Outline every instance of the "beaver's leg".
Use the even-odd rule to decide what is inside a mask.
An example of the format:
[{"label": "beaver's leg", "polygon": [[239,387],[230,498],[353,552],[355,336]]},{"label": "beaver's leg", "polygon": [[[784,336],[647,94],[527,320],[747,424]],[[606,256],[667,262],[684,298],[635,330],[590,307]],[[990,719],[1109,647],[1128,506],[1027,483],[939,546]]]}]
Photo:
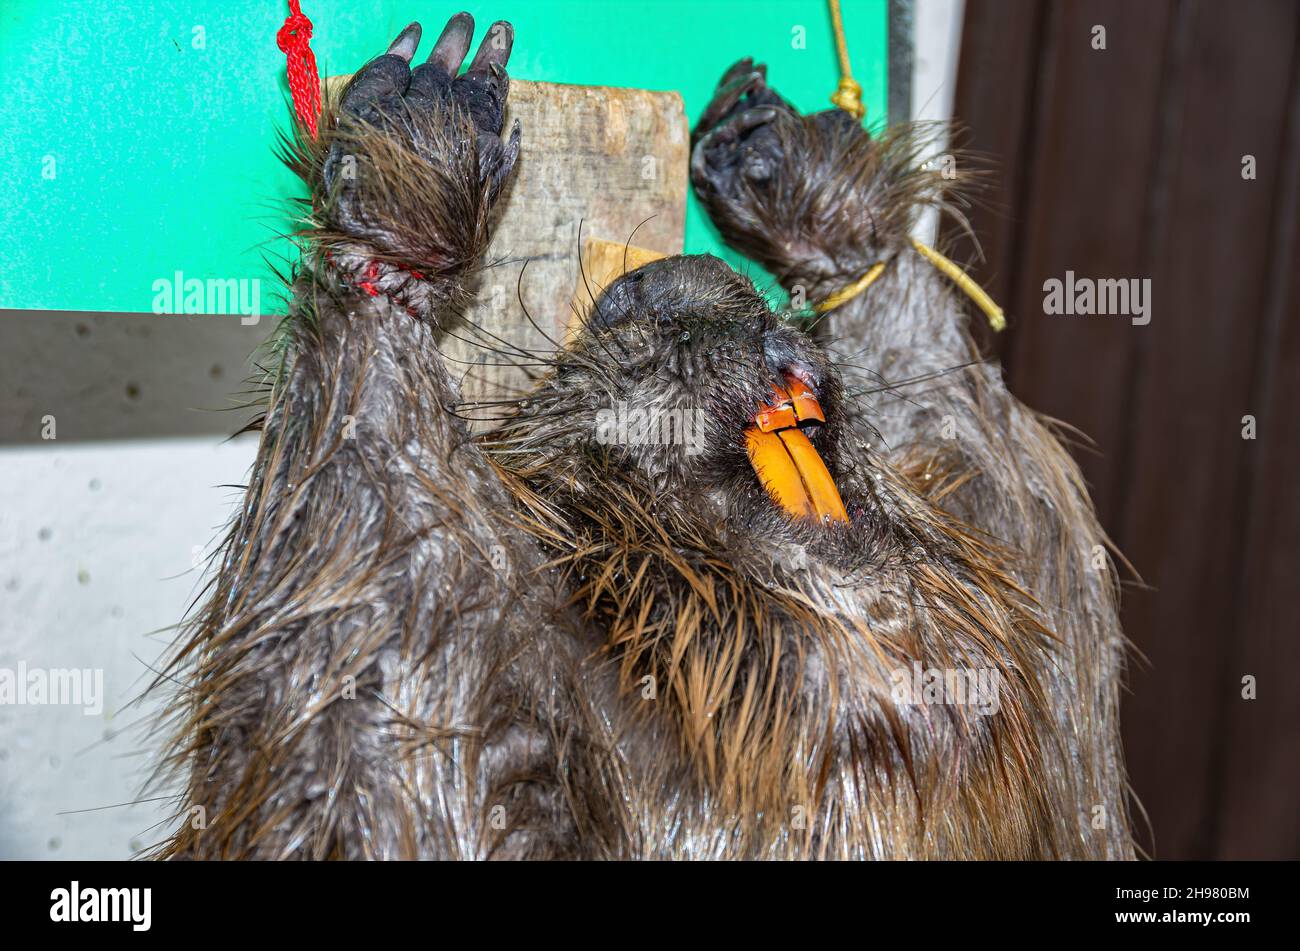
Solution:
[{"label": "beaver's leg", "polygon": [[290,148],[293,162],[311,188],[315,214],[282,337],[281,357],[246,498],[224,546],[212,592],[181,649],[174,675],[190,689],[173,711],[180,720],[174,763],[183,774],[182,825],[160,854],[199,857],[402,857],[568,854],[568,811],[556,777],[551,739],[565,729],[529,684],[557,685],[557,652],[541,649],[551,597],[523,580],[535,556],[506,525],[507,500],[496,474],[449,411],[457,392],[436,344],[461,303],[487,241],[490,208],[517,155],[519,130],[501,140],[512,32],[507,23],[493,25],[466,74],[453,79],[469,47],[474,23],[463,13],[449,23],[427,63],[410,70],[420,31],[415,24],[353,78],[337,109],[327,103],[318,142],[304,136]]},{"label": "beaver's leg", "polygon": [[744,59],[729,70],[693,135],[693,185],[727,242],[769,268],[798,302],[814,305],[859,280],[879,261],[886,265],[870,288],[828,312],[816,331],[839,362],[849,392],[858,396],[858,424],[875,450],[917,473],[919,487],[1011,550],[1015,575],[1043,607],[1044,621],[1064,642],[1059,665],[1040,673],[1056,697],[1056,721],[1045,738],[1056,752],[1044,781],[1058,810],[1057,851],[1066,855],[1124,857],[1132,854],[1117,720],[1124,643],[1118,619],[1115,567],[1104,555],[1106,542],[1077,467],[1045,423],[1008,393],[997,366],[981,362],[968,325],[973,308],[913,247],[907,232],[919,207],[952,203],[962,179],[944,176],[954,166],[929,153],[935,126],[904,126],[873,137],[839,109],[802,117],[767,85],[765,68]]}]

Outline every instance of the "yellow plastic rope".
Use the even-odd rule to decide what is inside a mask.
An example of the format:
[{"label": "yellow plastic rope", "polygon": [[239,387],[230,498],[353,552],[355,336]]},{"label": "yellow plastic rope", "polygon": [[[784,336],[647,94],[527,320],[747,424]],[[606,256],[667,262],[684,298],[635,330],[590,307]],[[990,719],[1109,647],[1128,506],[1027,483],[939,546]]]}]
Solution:
[{"label": "yellow plastic rope", "polygon": [[869,269],[861,278],[813,306],[813,310],[817,313],[825,313],[840,306],[852,299],[865,290],[882,274],[886,266],[886,262],[878,262]]},{"label": "yellow plastic rope", "polygon": [[866,111],[861,99],[862,90],[859,84],[852,78],[848,52],[841,15],[839,0],[829,0],[832,23],[840,66],[841,77],[836,93],[830,97],[830,101],[839,108],[847,112],[859,121],[863,120]]},{"label": "yellow plastic rope", "polygon": [[917,251],[958,286],[985,314],[993,330],[999,332],[1005,328],[1006,322],[1003,311],[982,288],[978,283],[952,261],[933,249],[913,239],[912,244]]},{"label": "yellow plastic rope", "polygon": [[[993,330],[1000,333],[1006,326],[1004,312],[972,278],[948,258],[931,248],[913,239],[912,244],[915,250],[952,281],[984,312]],[[830,98],[833,104],[860,120],[865,116],[865,107],[861,100],[861,87],[852,77],[839,0],[828,0],[840,66],[841,78],[837,92]],[[822,314],[841,306],[859,295],[878,279],[885,269],[886,262],[877,262],[861,278],[813,306],[814,312]]]},{"label": "yellow plastic rope", "polygon": [[[956,284],[985,314],[993,331],[999,332],[1005,329],[1006,323],[1004,312],[983,289],[980,285],[951,260],[935,250],[913,239],[912,246],[937,269]],[[843,305],[860,294],[873,284],[885,270],[886,262],[877,262],[860,278],[812,307],[814,313],[823,314]]]}]

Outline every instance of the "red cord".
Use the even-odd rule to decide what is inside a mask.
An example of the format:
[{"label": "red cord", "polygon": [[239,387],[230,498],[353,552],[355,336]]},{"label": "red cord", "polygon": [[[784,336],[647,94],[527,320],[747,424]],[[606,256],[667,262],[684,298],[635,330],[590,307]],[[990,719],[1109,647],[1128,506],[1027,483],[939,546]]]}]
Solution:
[{"label": "red cord", "polygon": [[367,267],[364,280],[358,282],[357,286],[370,296],[373,297],[378,296],[381,292],[374,282],[379,278],[379,265],[377,261],[370,261]]},{"label": "red cord", "polygon": [[301,12],[299,0],[288,0],[290,14],[277,34],[277,46],[286,55],[288,82],[295,110],[300,121],[306,126],[313,138],[317,136],[317,120],[320,110],[320,82],[316,67],[315,58],[309,44],[312,36],[312,22]]}]

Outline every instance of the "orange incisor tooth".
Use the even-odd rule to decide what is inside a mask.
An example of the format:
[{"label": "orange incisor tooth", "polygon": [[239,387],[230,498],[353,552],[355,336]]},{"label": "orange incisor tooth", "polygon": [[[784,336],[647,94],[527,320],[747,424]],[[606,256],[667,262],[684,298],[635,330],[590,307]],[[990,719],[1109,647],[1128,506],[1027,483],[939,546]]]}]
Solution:
[{"label": "orange incisor tooth", "polygon": [[824,521],[834,520],[848,522],[848,516],[835,483],[820,456],[805,434],[797,428],[780,430],[778,435],[797,469],[806,491],[806,495],[819,518]]},{"label": "orange incisor tooth", "polygon": [[788,513],[797,517],[815,517],[815,510],[800,476],[799,470],[778,433],[764,431],[756,426],[746,431],[747,449],[751,463],[761,483],[773,499]]},{"label": "orange incisor tooth", "polygon": [[788,402],[777,406],[766,406],[755,415],[755,423],[762,432],[769,433],[782,429],[796,426],[798,421],[795,409]]},{"label": "orange incisor tooth", "polygon": [[787,377],[788,390],[795,415],[799,421],[814,420],[824,423],[825,417],[817,399],[809,387],[796,377]]},{"label": "orange incisor tooth", "polygon": [[770,496],[790,514],[796,517],[810,517],[825,521],[849,521],[839,493],[827,468],[808,438],[797,426],[800,421],[814,420],[825,423],[825,416],[812,390],[798,378],[787,375],[787,390],[778,392],[779,402],[762,406],[755,415],[753,426],[746,430],[747,451],[753,468]]}]

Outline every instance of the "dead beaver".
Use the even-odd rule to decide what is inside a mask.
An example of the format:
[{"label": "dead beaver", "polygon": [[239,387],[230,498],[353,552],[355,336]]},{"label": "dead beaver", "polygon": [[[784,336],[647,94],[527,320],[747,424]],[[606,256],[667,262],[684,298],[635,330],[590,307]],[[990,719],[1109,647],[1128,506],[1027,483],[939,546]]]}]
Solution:
[{"label": "dead beaver", "polygon": [[[746,60],[729,71],[695,134],[693,183],[727,240],[818,300],[888,262],[873,288],[831,311],[817,341],[771,311],[750,282],[711,256],[671,257],[622,276],[599,298],[584,334],[556,355],[542,384],[484,438],[469,438],[437,343],[457,319],[487,240],[491,207],[517,157],[519,127],[502,139],[512,28],[496,23],[461,77],[474,23],[463,13],[450,20],[426,63],[410,70],[420,31],[413,24],[326,109],[318,141],[299,131],[290,158],[312,191],[314,209],[247,496],[227,539],[210,596],[177,651],[169,676],[188,687],[172,707],[182,823],[156,854],[200,858],[588,857],[1120,858],[1132,856],[1116,718],[1123,652],[1111,573],[1090,567],[1103,538],[1077,470],[1045,425],[1007,394],[997,369],[979,362],[962,302],[906,241],[913,211],[951,198],[950,182],[920,166],[921,133],[903,128],[873,139],[839,112],[799,117]],[[608,432],[609,411],[618,406],[703,428],[697,443]]]}]

